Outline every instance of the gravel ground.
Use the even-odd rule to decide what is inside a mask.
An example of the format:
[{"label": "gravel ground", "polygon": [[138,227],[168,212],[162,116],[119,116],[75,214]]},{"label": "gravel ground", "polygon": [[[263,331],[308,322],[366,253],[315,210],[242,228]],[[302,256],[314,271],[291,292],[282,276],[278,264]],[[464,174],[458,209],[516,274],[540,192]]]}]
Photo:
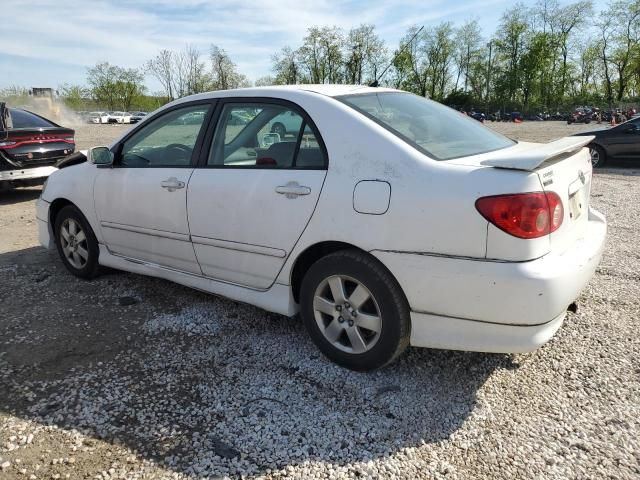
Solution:
[{"label": "gravel ground", "polygon": [[[534,353],[507,356],[411,348],[398,362],[379,372],[361,375],[332,365],[317,352],[299,322],[163,281],[114,271],[88,283],[68,275],[54,253],[38,248],[33,215],[37,188],[0,194],[0,296],[3,300],[0,318],[0,479],[94,478],[98,479],[255,477],[268,478],[330,478],[565,479],[640,478],[640,341],[636,332],[640,308],[640,252],[636,243],[640,226],[640,169],[614,167],[595,174],[591,203],[607,215],[610,231],[606,252],[598,272],[579,300],[579,307],[551,342]],[[518,139],[545,141],[585,127],[544,122],[489,125]],[[119,126],[86,126],[78,129],[79,148],[105,143],[124,130]]]}]

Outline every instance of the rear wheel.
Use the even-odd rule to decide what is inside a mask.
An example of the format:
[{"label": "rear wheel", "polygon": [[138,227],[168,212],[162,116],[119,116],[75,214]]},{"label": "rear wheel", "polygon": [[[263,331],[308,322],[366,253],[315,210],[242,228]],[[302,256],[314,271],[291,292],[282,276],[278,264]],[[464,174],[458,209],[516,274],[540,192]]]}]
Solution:
[{"label": "rear wheel", "polygon": [[284,139],[284,138],[286,134],[286,129],[283,124],[278,122],[273,125],[271,131],[273,133],[277,133],[280,137],[280,139]]},{"label": "rear wheel", "polygon": [[57,249],[62,261],[67,269],[76,276],[87,279],[97,276],[99,272],[98,256],[99,252],[98,243],[93,231],[84,216],[75,206],[69,205],[60,210],[55,219],[54,229]]},{"label": "rear wheel", "polygon": [[346,250],[333,253],[322,258],[312,265],[303,280],[300,295],[302,316],[310,336],[321,351],[334,362],[349,369],[361,371],[373,370],[387,365],[400,355],[409,344],[410,328],[409,306],[400,287],[388,271],[376,259],[356,250]]},{"label": "rear wheel", "polygon": [[592,144],[588,146],[591,158],[592,167],[597,168],[601,167],[605,164],[606,160],[606,153],[602,147],[598,145]]}]

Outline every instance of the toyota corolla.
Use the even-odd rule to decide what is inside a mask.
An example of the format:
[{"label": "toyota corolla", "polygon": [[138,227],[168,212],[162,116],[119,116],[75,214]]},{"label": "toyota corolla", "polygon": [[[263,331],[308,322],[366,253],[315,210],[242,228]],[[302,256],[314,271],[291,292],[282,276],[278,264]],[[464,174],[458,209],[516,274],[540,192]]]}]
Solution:
[{"label": "toyota corolla", "polygon": [[[523,352],[535,349],[550,339],[564,321],[567,309],[592,277],[602,253],[606,235],[606,219],[589,205],[592,166],[587,146],[593,137],[568,137],[546,144],[515,142],[438,103],[397,90],[356,86],[300,86],[210,92],[177,100],[154,112],[110,146],[89,149],[86,160],[69,162],[51,176],[36,207],[40,238],[43,246],[57,249],[67,270],[82,278],[94,278],[103,266],[159,277],[293,317],[299,311],[313,342],[332,360],[350,369],[367,370],[382,367],[398,357],[408,345],[489,352]],[[273,120],[286,115],[292,126],[289,136],[272,133]]]}]

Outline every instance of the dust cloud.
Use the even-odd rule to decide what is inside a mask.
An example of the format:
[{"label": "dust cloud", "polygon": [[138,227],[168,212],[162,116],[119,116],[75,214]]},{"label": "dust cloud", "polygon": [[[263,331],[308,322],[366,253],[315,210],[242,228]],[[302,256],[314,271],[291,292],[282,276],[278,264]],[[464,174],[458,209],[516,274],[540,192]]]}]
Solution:
[{"label": "dust cloud", "polygon": [[63,104],[63,102],[57,99],[48,97],[36,97],[32,96],[27,99],[26,103],[17,107],[37,114],[46,118],[63,127],[73,127],[81,125],[85,123],[80,116]]}]

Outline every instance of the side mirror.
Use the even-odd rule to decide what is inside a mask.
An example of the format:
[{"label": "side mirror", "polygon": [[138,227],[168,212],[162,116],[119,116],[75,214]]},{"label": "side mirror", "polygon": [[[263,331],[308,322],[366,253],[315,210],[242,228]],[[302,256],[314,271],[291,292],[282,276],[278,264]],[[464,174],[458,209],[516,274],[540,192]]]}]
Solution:
[{"label": "side mirror", "polygon": [[98,147],[94,147],[88,150],[87,156],[89,161],[95,164],[99,168],[110,168],[113,164],[114,156],[108,147],[100,146]]}]

